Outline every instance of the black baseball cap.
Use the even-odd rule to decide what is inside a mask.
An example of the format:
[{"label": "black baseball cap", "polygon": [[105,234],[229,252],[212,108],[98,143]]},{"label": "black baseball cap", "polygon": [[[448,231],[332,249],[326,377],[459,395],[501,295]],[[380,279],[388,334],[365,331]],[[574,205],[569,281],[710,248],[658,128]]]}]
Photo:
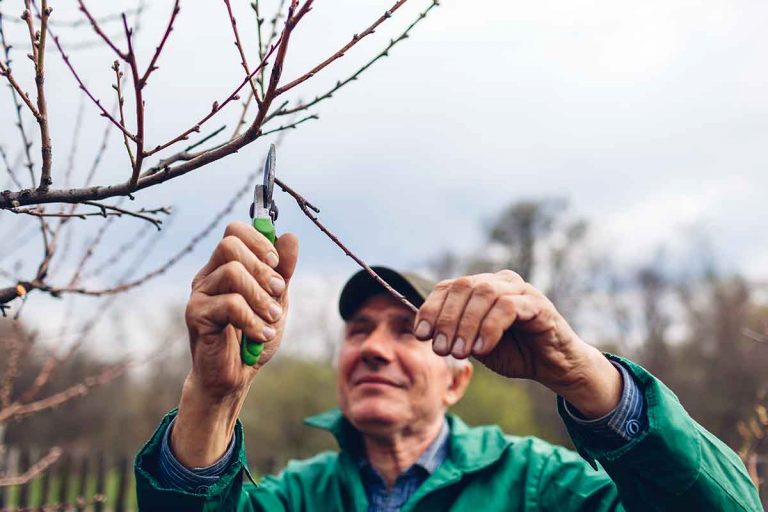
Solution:
[{"label": "black baseball cap", "polygon": [[[342,290],[339,301],[339,311],[343,320],[348,320],[367,299],[376,294],[387,293],[383,286],[377,282],[364,270],[360,270],[347,281]],[[417,307],[421,306],[426,298],[433,289],[436,283],[417,274],[408,272],[402,272],[382,266],[371,267],[380,277]]]}]

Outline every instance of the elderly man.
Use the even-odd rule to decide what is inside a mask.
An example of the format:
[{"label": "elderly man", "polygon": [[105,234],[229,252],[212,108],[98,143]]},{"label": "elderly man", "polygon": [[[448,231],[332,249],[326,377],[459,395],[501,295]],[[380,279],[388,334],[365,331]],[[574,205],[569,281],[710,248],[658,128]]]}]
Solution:
[{"label": "elderly man", "polygon": [[[339,305],[346,327],[338,363],[338,409],[307,420],[310,425],[331,431],[341,450],[290,463],[280,475],[253,482],[246,466],[242,429],[237,419],[249,388],[280,347],[288,305],[287,289],[297,261],[298,245],[294,235],[282,235],[274,246],[247,224],[231,223],[211,258],[194,279],[186,313],[193,364],[183,388],[178,411],[169,413],[136,460],[138,499],[141,510],[383,510],[509,510],[596,511],[607,510],[744,511],[761,510],[757,492],[736,454],[691,419],[668,389],[642,368],[621,358],[603,354],[580,339],[549,301],[512,271],[463,277],[432,286],[423,279],[384,268],[378,269],[390,283],[420,307],[417,316],[360,272],[344,286]],[[472,376],[469,355],[503,376],[536,380],[558,394],[558,408],[581,456],[537,439],[507,436],[495,427],[469,427],[445,410],[460,400]],[[242,332],[266,345],[259,361],[254,367],[242,365],[239,344]]]}]

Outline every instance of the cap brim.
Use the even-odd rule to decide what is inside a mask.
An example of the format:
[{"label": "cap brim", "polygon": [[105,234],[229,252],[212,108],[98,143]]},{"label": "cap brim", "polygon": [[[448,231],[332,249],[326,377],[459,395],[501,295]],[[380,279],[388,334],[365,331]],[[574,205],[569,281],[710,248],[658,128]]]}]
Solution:
[{"label": "cap brim", "polygon": [[[366,300],[372,296],[383,293],[387,293],[383,286],[374,280],[365,270],[361,270],[352,276],[343,287],[339,301],[339,311],[341,316],[346,322]],[[421,306],[428,295],[434,287],[434,283],[420,276],[409,273],[401,273],[390,268],[381,266],[371,267],[380,277],[417,307]]]}]

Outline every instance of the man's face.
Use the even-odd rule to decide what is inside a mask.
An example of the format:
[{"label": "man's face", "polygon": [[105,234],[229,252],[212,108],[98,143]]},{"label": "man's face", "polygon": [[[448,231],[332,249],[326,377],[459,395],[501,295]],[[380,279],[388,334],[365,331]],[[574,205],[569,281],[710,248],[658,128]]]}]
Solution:
[{"label": "man's face", "polygon": [[432,352],[431,343],[417,341],[412,332],[415,315],[389,295],[375,295],[368,299],[357,311],[346,324],[343,344],[340,351],[337,393],[341,410],[357,429],[365,433],[384,434],[430,423],[442,415],[446,407],[458,400],[453,384],[453,371],[443,358]]}]

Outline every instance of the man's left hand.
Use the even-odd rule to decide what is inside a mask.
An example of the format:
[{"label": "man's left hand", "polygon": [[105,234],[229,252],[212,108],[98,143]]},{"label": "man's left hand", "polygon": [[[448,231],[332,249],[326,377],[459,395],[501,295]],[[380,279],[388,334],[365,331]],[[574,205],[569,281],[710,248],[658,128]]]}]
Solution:
[{"label": "man's left hand", "polygon": [[540,382],[562,396],[588,417],[599,417],[611,411],[618,403],[622,388],[621,376],[616,369],[598,350],[581,340],[548,299],[543,294],[512,271],[504,270],[497,273],[478,274],[440,282],[422,305],[415,323],[415,336],[422,340],[432,340],[434,351],[439,355],[451,354],[458,358],[466,358],[472,355],[496,373],[507,377],[531,379]]}]

